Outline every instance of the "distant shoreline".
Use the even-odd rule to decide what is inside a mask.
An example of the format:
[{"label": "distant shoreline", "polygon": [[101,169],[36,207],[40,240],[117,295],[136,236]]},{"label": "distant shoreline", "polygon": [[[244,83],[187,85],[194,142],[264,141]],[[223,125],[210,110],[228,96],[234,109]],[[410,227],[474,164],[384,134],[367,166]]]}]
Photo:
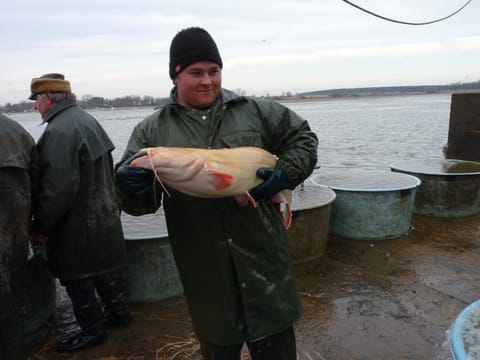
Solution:
[{"label": "distant shoreline", "polygon": [[470,93],[480,93],[480,88],[476,90],[453,90],[431,91],[419,91],[385,92],[359,93],[330,94],[326,95],[300,95],[285,97],[279,96],[271,97],[275,100],[281,102],[303,102],[327,100],[336,100],[347,99],[373,97],[401,96],[425,95],[440,94]]},{"label": "distant shoreline", "polygon": [[[260,97],[283,103],[306,102],[362,98],[396,96],[407,96],[437,94],[474,93],[480,93],[480,83],[476,84],[471,84],[469,88],[461,89],[463,88],[439,87],[432,88],[418,87],[398,87],[341,89],[326,90],[317,92],[301,93],[294,95]],[[79,105],[85,109],[97,109],[143,107],[152,107],[155,109],[161,108],[168,98],[159,98],[147,103],[141,103],[139,100],[133,101],[131,97],[119,98],[111,100],[97,97],[100,101],[94,103],[81,101],[77,100]],[[19,104],[11,104],[0,108],[0,112],[7,113],[17,113],[33,111],[33,103],[24,102]],[[126,101],[118,101],[122,99]]]}]

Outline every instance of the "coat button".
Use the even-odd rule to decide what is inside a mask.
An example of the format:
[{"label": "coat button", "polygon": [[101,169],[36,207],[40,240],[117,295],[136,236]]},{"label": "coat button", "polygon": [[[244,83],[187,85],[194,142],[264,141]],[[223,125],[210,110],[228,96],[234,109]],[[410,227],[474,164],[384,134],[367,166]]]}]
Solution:
[{"label": "coat button", "polygon": [[246,283],[241,283],[241,287],[243,288],[246,288]]}]

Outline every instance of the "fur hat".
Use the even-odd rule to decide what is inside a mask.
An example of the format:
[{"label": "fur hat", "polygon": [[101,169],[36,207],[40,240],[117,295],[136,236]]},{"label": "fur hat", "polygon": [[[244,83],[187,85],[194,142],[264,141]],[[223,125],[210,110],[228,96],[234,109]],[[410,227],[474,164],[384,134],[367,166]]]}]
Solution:
[{"label": "fur hat", "polygon": [[170,51],[169,74],[171,79],[175,78],[177,74],[193,63],[201,61],[210,61],[216,63],[222,68],[223,66],[222,60],[215,42],[207,31],[198,27],[189,27],[191,28],[184,29],[177,33],[173,39],[170,46]]},{"label": "fur hat", "polygon": [[64,75],[57,73],[50,73],[42,75],[38,78],[33,78],[31,82],[31,94],[29,97],[30,100],[34,100],[36,95],[41,93],[50,92],[60,92],[71,93],[70,83],[64,79]]}]

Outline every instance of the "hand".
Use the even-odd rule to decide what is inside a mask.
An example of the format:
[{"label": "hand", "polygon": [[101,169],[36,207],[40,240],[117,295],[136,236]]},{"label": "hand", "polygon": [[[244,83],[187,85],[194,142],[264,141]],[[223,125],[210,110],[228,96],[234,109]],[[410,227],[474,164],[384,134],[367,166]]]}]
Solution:
[{"label": "hand", "polygon": [[143,168],[130,166],[130,163],[137,158],[146,155],[146,152],[140,152],[125,160],[118,168],[115,175],[117,184],[121,190],[132,195],[143,195],[152,191],[154,186],[155,178],[154,172]]},{"label": "hand", "polygon": [[281,191],[288,188],[288,176],[285,171],[281,168],[259,168],[256,173],[258,177],[264,180],[264,182],[251,190],[250,194],[255,200],[264,199],[271,199],[275,195]]}]

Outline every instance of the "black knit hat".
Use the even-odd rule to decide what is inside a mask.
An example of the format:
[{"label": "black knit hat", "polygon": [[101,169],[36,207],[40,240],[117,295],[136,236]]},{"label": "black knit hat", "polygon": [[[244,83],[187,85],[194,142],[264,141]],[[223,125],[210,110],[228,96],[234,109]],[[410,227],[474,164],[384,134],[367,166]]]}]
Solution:
[{"label": "black knit hat", "polygon": [[172,40],[170,47],[170,51],[169,74],[171,79],[174,79],[177,74],[193,63],[200,61],[210,61],[216,63],[222,68],[223,64],[217,47],[213,39],[206,30],[198,27],[189,27],[191,28],[184,29],[177,33]]}]

